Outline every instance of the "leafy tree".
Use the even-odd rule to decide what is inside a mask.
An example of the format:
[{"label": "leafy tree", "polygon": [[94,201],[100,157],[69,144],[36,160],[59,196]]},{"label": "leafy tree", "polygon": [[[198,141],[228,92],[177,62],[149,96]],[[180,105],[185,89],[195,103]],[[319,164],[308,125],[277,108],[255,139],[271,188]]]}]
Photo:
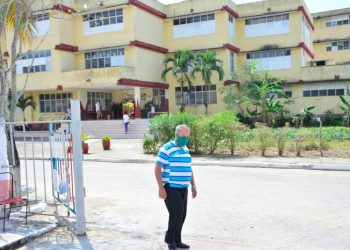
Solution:
[{"label": "leafy tree", "polygon": [[169,57],[164,60],[164,69],[161,74],[161,78],[165,81],[166,80],[166,76],[170,71],[174,77],[181,86],[181,104],[180,111],[181,113],[185,112],[185,109],[186,103],[184,99],[184,95],[183,90],[185,84],[186,84],[191,87],[192,83],[192,82],[189,76],[189,67],[191,64],[192,58],[193,60],[192,52],[191,52],[187,50],[183,50],[181,51],[177,51],[174,55],[173,57]]},{"label": "leafy tree", "polygon": [[25,116],[25,109],[29,107],[31,107],[34,111],[36,108],[36,102],[34,100],[33,96],[29,96],[25,97],[22,95],[21,95],[17,103],[17,107],[21,109],[23,113],[23,116],[24,122],[26,121]]},{"label": "leafy tree", "polygon": [[[35,29],[35,21],[32,17],[33,12],[31,8],[33,5],[34,0],[8,0],[4,1],[0,1],[0,121],[6,121],[4,120],[14,121],[15,117],[15,110],[17,106],[17,100],[21,94],[17,94],[17,81],[16,62],[21,57],[23,45],[29,43],[29,39],[33,34]],[[15,162],[10,155],[10,140],[11,140],[9,131],[7,128],[7,148],[9,164],[13,166],[11,169],[14,175],[15,195],[20,197],[21,190],[20,177],[20,163],[16,146],[14,144],[15,158]],[[10,58],[5,64],[4,61],[4,52],[7,51],[6,43],[11,45],[8,51]],[[8,111],[8,99],[9,89],[11,89],[12,95],[12,99],[10,103],[10,108]],[[11,32],[12,36],[6,36],[6,32]]]},{"label": "leafy tree", "polygon": [[[228,104],[246,105],[246,111],[248,115],[257,119],[261,118],[262,122],[269,126],[273,126],[277,117],[278,116],[288,112],[284,107],[284,105],[290,102],[289,98],[284,94],[284,90],[282,84],[282,80],[272,76],[272,74],[268,71],[261,73],[256,72],[256,68],[254,64],[247,66],[243,74],[241,74],[240,79],[241,84],[234,92],[231,87],[228,94],[224,97],[224,101]],[[254,107],[254,109],[250,108]]]},{"label": "leafy tree", "polygon": [[313,114],[313,110],[315,107],[316,106],[311,106],[309,107],[303,108],[300,112],[293,117],[293,122],[295,123],[295,127],[303,127],[303,124],[306,117],[314,115]]},{"label": "leafy tree", "polygon": [[203,82],[204,80],[205,86],[205,90],[203,98],[203,100],[205,108],[206,115],[208,115],[208,109],[209,95],[208,91],[209,89],[209,85],[212,84],[211,79],[212,81],[212,76],[213,72],[217,72],[220,81],[223,80],[224,75],[224,71],[222,67],[222,62],[223,61],[218,58],[217,57],[216,52],[211,50],[206,50],[208,51],[198,53],[195,55],[195,59],[193,63],[193,69],[191,74],[193,78],[194,77],[196,72],[200,72]]},{"label": "leafy tree", "polygon": [[344,112],[344,113],[346,116],[346,126],[349,126],[350,124],[350,93],[348,89],[347,97],[348,95],[348,100],[343,96],[339,96],[340,99],[342,104],[340,107]]}]

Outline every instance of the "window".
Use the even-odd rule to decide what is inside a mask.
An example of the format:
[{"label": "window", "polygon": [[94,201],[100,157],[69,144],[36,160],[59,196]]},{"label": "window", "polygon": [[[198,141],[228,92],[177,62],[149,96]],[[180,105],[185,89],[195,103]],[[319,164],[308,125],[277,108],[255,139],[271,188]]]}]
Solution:
[{"label": "window", "polygon": [[162,108],[166,108],[166,101],[165,94],[165,90],[159,89],[153,89],[153,104],[157,106],[157,109]]},{"label": "window", "polygon": [[341,16],[337,16],[329,18],[325,25],[327,27],[331,27],[336,26],[345,25],[350,23],[350,16],[348,15],[343,15]]},{"label": "window", "polygon": [[350,48],[349,44],[350,40],[343,40],[341,41],[337,41],[329,43],[326,48],[326,51],[331,51],[346,50],[350,49]]},{"label": "window", "polygon": [[187,17],[186,18],[174,19],[173,22],[173,37],[176,38],[188,37],[193,36],[202,35],[206,35],[215,33],[215,15],[213,14],[206,14],[208,15],[203,15]]},{"label": "window", "polygon": [[[184,104],[194,105],[207,103],[208,104],[216,104],[217,102],[217,98],[216,85],[203,85],[201,86],[191,86],[190,88],[186,87],[183,88]],[[181,87],[176,87],[175,89],[176,101],[176,105],[180,105],[182,104],[181,99]]]},{"label": "window", "polygon": [[17,61],[16,65],[16,69],[18,74],[27,73],[43,72],[48,71],[52,69],[51,60],[51,51],[49,50],[45,50],[43,51],[29,52],[22,55],[20,60]]},{"label": "window", "polygon": [[228,20],[228,33],[230,37],[233,37],[234,36],[235,26],[233,19],[233,17],[229,15]]},{"label": "window", "polygon": [[[315,89],[311,89],[305,90],[303,92],[303,96],[306,97],[326,96],[337,96],[344,95],[345,91],[345,86],[344,88],[340,88],[324,89],[324,88],[320,86],[318,90],[316,86]],[[335,85],[334,86],[335,88]]]},{"label": "window", "polygon": [[292,96],[292,91],[285,91],[285,94],[286,96],[291,98]]},{"label": "window", "polygon": [[86,69],[93,68],[98,68],[111,67],[121,65],[125,65],[124,50],[125,49],[112,49],[114,50],[109,50],[97,51],[85,53],[85,67]]},{"label": "window", "polygon": [[43,113],[63,112],[67,112],[68,105],[70,100],[72,97],[72,93],[62,93],[58,94],[41,94],[39,95],[40,107],[40,112]]},{"label": "window", "polygon": [[271,15],[254,18],[246,19],[245,22],[245,31],[246,37],[253,37],[273,35],[280,34],[289,33],[290,29],[289,16],[289,14],[281,14],[277,15]]},{"label": "window", "polygon": [[302,19],[302,35],[303,41],[305,41],[308,46],[311,47],[311,30],[308,23],[305,18],[303,14]]},{"label": "window", "polygon": [[111,110],[112,100],[112,93],[106,92],[88,92],[87,95],[88,98],[87,103],[88,111],[96,111],[95,108],[96,110],[95,104],[98,102],[96,101],[100,101],[102,110],[110,111]]},{"label": "window", "polygon": [[41,21],[49,20],[49,13],[45,13],[41,14],[38,14],[33,16],[33,18],[36,22]]},{"label": "window", "polygon": [[234,53],[232,52],[230,52],[230,70],[232,76],[234,72]]},{"label": "window", "polygon": [[255,65],[257,70],[262,70],[266,69],[273,70],[287,69],[291,68],[291,56],[289,48],[288,50],[283,50],[265,51],[261,51],[257,52],[247,53],[247,64],[249,65],[252,63],[256,64]]},{"label": "window", "polygon": [[114,9],[116,10],[111,10],[107,11],[99,12],[83,15],[83,21],[85,22],[89,22],[89,26],[92,27],[96,27],[108,25],[118,23],[123,23],[123,10],[121,9]]},{"label": "window", "polygon": [[310,90],[304,90],[303,92],[303,96],[306,97],[312,96],[311,95],[311,94]]}]

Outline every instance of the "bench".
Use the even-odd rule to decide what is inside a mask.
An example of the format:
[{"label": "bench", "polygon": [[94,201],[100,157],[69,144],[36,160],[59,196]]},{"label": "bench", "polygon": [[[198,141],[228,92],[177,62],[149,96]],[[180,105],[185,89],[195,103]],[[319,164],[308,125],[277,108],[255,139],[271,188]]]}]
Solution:
[{"label": "bench", "polygon": [[[28,204],[28,200],[23,198],[15,197],[14,197],[13,193],[14,189],[13,182],[13,177],[12,173],[8,172],[1,172],[0,175],[0,206],[3,206],[3,212],[4,210],[3,219],[3,231],[5,231],[6,211],[7,210],[9,210],[7,218],[9,221],[12,205],[16,204],[15,208],[26,206],[26,210],[25,214],[26,226],[27,224]],[[26,205],[21,205],[21,203],[23,203]],[[9,206],[9,208],[6,207]]]}]

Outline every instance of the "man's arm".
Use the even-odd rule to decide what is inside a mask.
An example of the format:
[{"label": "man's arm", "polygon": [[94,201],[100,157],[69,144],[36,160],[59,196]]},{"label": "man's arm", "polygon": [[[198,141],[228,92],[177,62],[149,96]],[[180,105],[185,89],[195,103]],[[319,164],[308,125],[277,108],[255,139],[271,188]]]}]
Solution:
[{"label": "man's arm", "polygon": [[194,175],[192,171],[192,177],[191,182],[190,182],[192,187],[191,188],[192,194],[192,198],[196,198],[197,194],[197,189],[195,183]]},{"label": "man's arm", "polygon": [[162,166],[158,164],[156,164],[155,169],[155,175],[156,179],[159,189],[159,198],[164,199],[164,201],[167,197],[167,194],[165,189],[163,185],[162,178],[162,170],[161,172]]}]

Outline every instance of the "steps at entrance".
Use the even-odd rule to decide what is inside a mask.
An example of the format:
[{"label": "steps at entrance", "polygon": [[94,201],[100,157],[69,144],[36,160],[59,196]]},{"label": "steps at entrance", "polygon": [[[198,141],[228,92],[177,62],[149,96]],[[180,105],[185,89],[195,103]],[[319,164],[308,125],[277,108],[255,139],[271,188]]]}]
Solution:
[{"label": "steps at entrance", "polygon": [[98,139],[102,138],[104,135],[108,135],[115,139],[142,139],[145,135],[149,135],[148,125],[150,121],[147,119],[130,119],[128,134],[125,134],[124,129],[124,125],[121,120],[101,120],[81,121],[81,128],[82,132],[84,132],[88,135],[92,135]]}]

